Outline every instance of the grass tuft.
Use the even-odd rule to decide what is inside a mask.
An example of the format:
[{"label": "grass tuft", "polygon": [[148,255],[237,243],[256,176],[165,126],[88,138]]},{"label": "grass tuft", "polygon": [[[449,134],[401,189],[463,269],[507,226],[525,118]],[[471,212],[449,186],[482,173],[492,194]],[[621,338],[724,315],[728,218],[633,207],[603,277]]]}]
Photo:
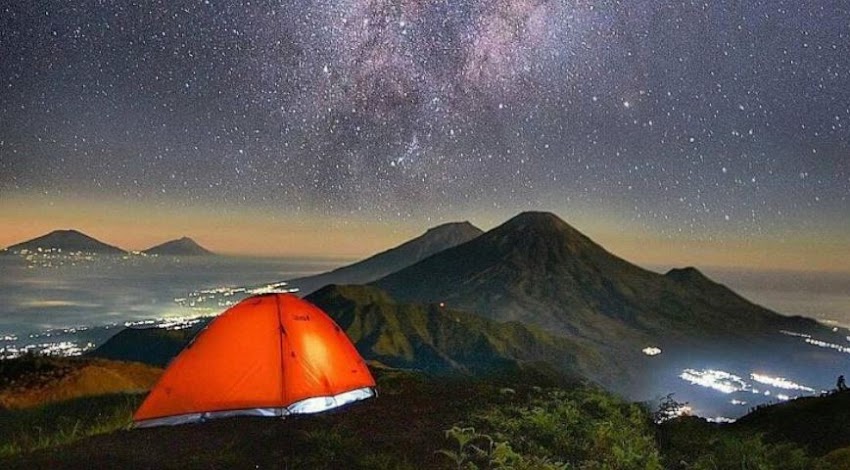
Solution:
[{"label": "grass tuft", "polygon": [[132,420],[133,413],[141,401],[143,394],[116,394],[76,399],[22,410],[10,410],[0,411],[0,458],[31,452],[35,450],[55,447],[68,444],[90,436],[107,433],[128,427]]}]

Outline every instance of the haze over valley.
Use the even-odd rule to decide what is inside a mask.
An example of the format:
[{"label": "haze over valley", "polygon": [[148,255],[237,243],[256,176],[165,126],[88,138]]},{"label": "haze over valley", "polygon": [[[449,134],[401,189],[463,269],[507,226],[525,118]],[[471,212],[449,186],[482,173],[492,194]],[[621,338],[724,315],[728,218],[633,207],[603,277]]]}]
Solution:
[{"label": "haze over valley", "polygon": [[[512,291],[508,285],[472,289],[475,303],[495,294],[495,304],[479,307],[455,298],[455,287],[481,275],[464,274],[452,282],[447,270],[467,269],[490,257],[512,259],[511,277],[530,275],[527,295],[556,295],[584,292],[584,283],[594,283],[592,271],[569,271],[578,284],[561,281],[547,287],[532,277],[586,257],[587,267],[621,263],[606,253],[582,254],[585,249],[602,250],[554,215],[528,212],[487,234],[468,223],[441,225],[410,241],[343,268],[344,260],[256,259],[214,255],[186,237],[164,245],[182,247],[186,252],[125,252],[75,231],[59,232],[8,248],[0,260],[4,297],[0,319],[1,347],[5,357],[38,350],[67,355],[91,353],[126,327],[195,331],[212,317],[249,295],[280,290],[300,290],[314,300],[334,315],[345,315],[346,307],[329,307],[327,284],[366,284],[374,281],[379,289],[392,286],[433,287],[436,295],[402,301],[377,290],[363,298],[353,286],[337,295],[379,305],[442,304],[466,316],[499,310],[499,304],[524,305],[501,294]],[[812,330],[813,323],[761,325],[743,305],[728,311],[749,325],[747,335],[773,338],[765,342],[736,343],[741,331],[715,332],[691,322],[703,316],[691,307],[679,307],[688,326],[647,330],[634,336],[602,318],[585,323],[569,313],[566,323],[545,319],[560,300],[542,300],[526,314],[511,313],[495,320],[518,320],[550,336],[507,341],[520,351],[540,341],[554,346],[537,354],[476,353],[508,360],[552,362],[571,371],[589,376],[635,399],[650,400],[671,392],[690,402],[693,411],[707,416],[737,417],[756,404],[816,393],[827,387],[850,351],[850,341],[830,328],[842,325],[841,309],[810,315],[831,327]],[[802,277],[787,273],[720,272],[769,302],[756,302],[786,314],[801,314],[792,310],[783,312],[775,305],[805,305],[817,312],[817,299],[825,296],[823,277],[808,277],[820,292],[799,288]],[[414,348],[406,366],[424,370],[469,370],[459,358],[445,364]],[[424,262],[434,264],[442,257],[449,263],[435,273],[425,271],[399,283],[394,279]],[[703,282],[697,270],[673,270],[666,276],[643,272],[659,280],[682,273],[682,282]],[[562,243],[572,248],[551,267],[541,251],[554,249]],[[771,305],[773,289],[791,281],[799,287]],[[446,343],[439,355],[471,354],[463,347]],[[612,302],[613,294],[589,291],[592,301]],[[843,277],[835,275],[833,294],[842,302]],[[499,250],[525,250],[525,243],[539,243],[540,247],[512,255],[499,254]],[[603,282],[621,282],[614,271],[602,275]],[[600,369],[592,364],[613,359],[616,366]],[[628,303],[614,309],[616,317],[633,308]],[[384,363],[393,364],[395,354],[374,357]],[[726,293],[709,294],[716,300]]]}]

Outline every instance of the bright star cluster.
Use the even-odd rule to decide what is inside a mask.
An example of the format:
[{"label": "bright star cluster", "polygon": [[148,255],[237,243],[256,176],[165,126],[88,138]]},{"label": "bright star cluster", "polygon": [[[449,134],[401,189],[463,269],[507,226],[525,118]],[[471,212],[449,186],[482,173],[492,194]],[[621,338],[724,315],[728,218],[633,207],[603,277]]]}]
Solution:
[{"label": "bright star cluster", "polygon": [[638,0],[258,0],[237,2],[213,0],[48,0],[7,2],[0,9],[0,194],[84,195],[191,207],[196,204],[261,207],[325,216],[343,215],[384,219],[443,219],[477,210],[511,213],[518,208],[580,207],[612,212],[669,236],[710,237],[718,231],[748,236],[767,232],[848,228],[850,219],[850,11],[843,1],[737,0],[698,1]]}]

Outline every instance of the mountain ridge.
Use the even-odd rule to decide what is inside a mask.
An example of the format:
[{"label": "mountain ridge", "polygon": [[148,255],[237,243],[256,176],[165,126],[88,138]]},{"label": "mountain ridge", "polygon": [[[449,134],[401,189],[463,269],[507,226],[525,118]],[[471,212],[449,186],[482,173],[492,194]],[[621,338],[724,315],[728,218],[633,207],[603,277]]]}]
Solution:
[{"label": "mountain ridge", "polygon": [[442,250],[464,243],[480,235],[482,231],[467,221],[462,222],[452,222],[429,228],[425,233],[392,248],[382,251],[363,260],[325,273],[293,279],[287,281],[291,286],[299,288],[299,295],[307,295],[326,285],[333,284],[365,284],[392,273]]},{"label": "mountain ridge", "polygon": [[581,346],[533,327],[516,322],[498,322],[470,313],[448,309],[439,305],[418,305],[397,303],[384,292],[374,287],[354,285],[347,286],[329,285],[310,295],[307,299],[328,313],[346,333],[364,357],[397,368],[411,368],[433,373],[467,373],[474,374],[521,367],[526,363],[545,363],[564,373],[576,373],[583,367],[578,361],[591,358]]},{"label": "mountain ridge", "polygon": [[[529,365],[544,365],[562,374],[576,374],[606,381],[626,371],[615,366],[605,368],[602,357],[595,353],[588,342],[570,340],[518,322],[498,322],[472,313],[450,309],[434,304],[427,305],[405,304],[397,302],[386,293],[372,286],[356,285],[328,285],[306,297],[330,316],[347,334],[365,360],[393,368],[412,369],[440,375],[477,375],[522,369]],[[189,329],[172,331],[162,328],[126,328],[86,355],[104,359],[139,362],[163,367],[187,345],[194,336],[205,327],[210,318]]]},{"label": "mountain ridge", "polygon": [[672,270],[665,275],[646,270],[612,254],[552,213],[540,212],[524,212],[465,244],[447,249],[372,283],[399,301],[418,303],[441,302],[451,307],[478,313],[499,321],[520,321],[573,337],[581,337],[609,346],[621,340],[635,345],[660,338],[684,341],[696,334],[704,336],[745,336],[781,328],[815,327],[816,322],[783,316],[754,304],[722,285],[712,281],[694,268]]},{"label": "mountain ridge", "polygon": [[110,338],[93,350],[86,352],[83,356],[114,360],[132,362],[137,362],[159,367],[165,367],[185,346],[191,339],[196,334],[206,326],[207,321],[203,321],[191,328],[172,330],[160,327],[144,328],[125,328]]}]

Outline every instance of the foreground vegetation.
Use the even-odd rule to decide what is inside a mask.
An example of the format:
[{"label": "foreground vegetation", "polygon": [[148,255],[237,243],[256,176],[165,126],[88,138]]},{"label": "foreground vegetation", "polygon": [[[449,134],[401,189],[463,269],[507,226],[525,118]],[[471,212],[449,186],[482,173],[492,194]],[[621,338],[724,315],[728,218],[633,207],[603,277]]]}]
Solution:
[{"label": "foreground vegetation", "polygon": [[[609,468],[661,469],[661,457],[655,445],[650,414],[640,406],[623,402],[598,389],[580,386],[571,390],[534,388],[525,396],[502,403],[493,403],[479,411],[474,411],[469,418],[470,427],[456,426],[446,432],[446,436],[457,442],[456,450],[441,450],[459,468],[526,468],[530,469]],[[512,398],[517,392],[508,388],[501,391]]]},{"label": "foreground vegetation", "polygon": [[482,379],[433,377],[386,369],[378,373],[381,396],[337,411],[282,420],[257,418],[215,420],[200,424],[127,431],[132,413],[143,396],[122,394],[78,399],[29,409],[0,411],[0,468],[152,468],[232,468],[236,467],[332,469],[622,469],[830,469],[849,468],[850,449],[842,436],[828,447],[814,448],[802,440],[794,441],[762,433],[752,423],[745,426],[716,425],[697,418],[682,418],[655,425],[651,407],[624,401],[596,387],[536,372]]},{"label": "foreground vegetation", "polygon": [[0,410],[0,457],[11,456],[23,456],[35,450],[53,448],[95,435],[111,432],[124,428],[130,423],[133,413],[144,396],[137,394],[115,394],[109,395],[83,398],[21,410]]}]

